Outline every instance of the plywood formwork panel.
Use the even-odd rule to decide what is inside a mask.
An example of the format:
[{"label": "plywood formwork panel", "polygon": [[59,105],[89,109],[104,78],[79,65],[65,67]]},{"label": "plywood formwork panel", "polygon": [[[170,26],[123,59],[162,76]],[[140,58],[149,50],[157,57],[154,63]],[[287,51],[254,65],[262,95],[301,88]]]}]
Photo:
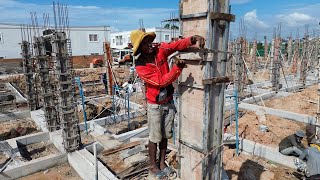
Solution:
[{"label": "plywood formwork panel", "polygon": [[182,15],[186,15],[200,13],[207,12],[208,6],[208,1],[206,0],[183,0],[182,3],[183,8]]},{"label": "plywood formwork panel", "polygon": [[200,90],[195,88],[191,88],[186,86],[182,86],[180,89],[180,97],[182,102],[181,106],[180,123],[180,140],[181,140],[198,148],[201,149],[203,148],[203,131],[204,127],[203,120],[203,98],[204,94],[203,90]]},{"label": "plywood formwork panel", "polygon": [[183,156],[187,156],[189,158],[181,158],[181,167],[184,167],[182,168],[181,169],[181,175],[180,179],[183,179],[188,180],[186,179],[195,180],[201,180],[202,178],[202,166],[201,164],[194,169],[194,171],[191,170],[196,166],[196,165],[204,156],[203,154],[196,151],[184,145],[181,145],[180,147],[180,151]]},{"label": "plywood formwork panel", "polygon": [[194,35],[199,35],[205,37],[206,37],[206,29],[207,19],[205,18],[198,18],[196,19],[187,19],[182,22],[183,32],[183,36],[186,37]]},{"label": "plywood formwork panel", "polygon": [[199,61],[190,61],[186,60],[187,65],[188,67],[183,70],[180,77],[179,82],[180,80],[181,85],[186,85],[190,87],[194,87],[203,88],[202,81],[202,80],[204,76],[204,68],[206,68],[202,65],[199,65]]}]

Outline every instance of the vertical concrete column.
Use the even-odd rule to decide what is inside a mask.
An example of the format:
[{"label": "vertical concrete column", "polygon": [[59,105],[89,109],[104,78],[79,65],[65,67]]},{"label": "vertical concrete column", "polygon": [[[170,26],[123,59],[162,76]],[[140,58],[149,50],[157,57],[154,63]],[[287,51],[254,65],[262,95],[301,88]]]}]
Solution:
[{"label": "vertical concrete column", "polygon": [[30,111],[35,110],[39,108],[38,96],[36,92],[36,87],[35,89],[36,83],[34,73],[35,73],[34,64],[31,51],[31,44],[27,41],[22,41],[21,46],[21,53],[23,61],[23,69],[26,80],[26,86],[27,84],[26,91],[28,98]]},{"label": "vertical concrete column", "polygon": [[79,121],[76,112],[76,104],[74,98],[74,79],[72,75],[72,66],[71,57],[69,56],[68,49],[67,45],[68,41],[64,32],[56,32],[52,34],[51,45],[52,43],[52,53],[54,61],[55,76],[57,80],[57,89],[56,94],[58,98],[59,106],[59,116],[62,130],[63,134],[64,144],[66,151],[71,152],[78,149],[81,143],[78,123]]}]

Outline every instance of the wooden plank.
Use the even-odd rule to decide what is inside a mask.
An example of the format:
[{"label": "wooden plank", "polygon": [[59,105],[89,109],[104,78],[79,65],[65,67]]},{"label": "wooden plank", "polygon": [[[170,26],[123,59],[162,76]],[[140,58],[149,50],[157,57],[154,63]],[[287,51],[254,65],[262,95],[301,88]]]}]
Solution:
[{"label": "wooden plank", "polygon": [[122,144],[116,147],[106,151],[103,151],[102,154],[104,156],[106,156],[117,152],[123,150],[139,145],[140,145],[140,141],[135,141],[137,142],[132,142],[124,144]]},{"label": "wooden plank", "polygon": [[182,15],[194,14],[198,13],[207,12],[208,8],[207,7],[207,0],[183,0],[182,4],[183,8]]},{"label": "wooden plank", "polygon": [[235,22],[235,15],[223,13],[213,12],[210,13],[210,18],[213,20],[223,20],[231,22]]},{"label": "wooden plank", "polygon": [[202,82],[204,84],[208,84],[206,85],[210,84],[225,83],[227,83],[233,81],[233,76],[225,76],[223,77],[215,77],[208,79],[203,79]]},{"label": "wooden plank", "polygon": [[212,61],[213,57],[213,53],[207,53],[203,51],[201,53],[201,51],[199,52],[180,52],[178,56],[179,58],[183,60],[196,61]]}]

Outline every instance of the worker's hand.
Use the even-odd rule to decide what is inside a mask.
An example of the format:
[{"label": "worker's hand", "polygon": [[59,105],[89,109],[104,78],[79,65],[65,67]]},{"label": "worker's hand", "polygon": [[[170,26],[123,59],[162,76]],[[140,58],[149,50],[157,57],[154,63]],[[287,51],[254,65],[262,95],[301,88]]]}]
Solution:
[{"label": "worker's hand", "polygon": [[204,48],[205,44],[205,40],[202,36],[196,35],[195,35],[191,37],[191,43],[194,45],[198,43],[198,47],[202,49]]},{"label": "worker's hand", "polygon": [[176,59],[175,60],[175,64],[180,68],[186,68],[187,66],[185,61],[184,60]]}]

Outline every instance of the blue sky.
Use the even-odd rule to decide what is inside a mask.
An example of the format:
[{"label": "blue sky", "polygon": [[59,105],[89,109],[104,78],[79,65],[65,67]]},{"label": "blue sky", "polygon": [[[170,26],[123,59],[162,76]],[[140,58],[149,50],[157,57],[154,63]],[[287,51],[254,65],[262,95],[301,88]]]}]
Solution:
[{"label": "blue sky", "polygon": [[[247,37],[253,39],[256,33],[259,40],[266,34],[270,38],[273,34],[273,28],[278,26],[281,22],[282,29],[281,33],[283,37],[287,37],[291,32],[295,38],[298,27],[301,35],[303,35],[305,25],[308,24],[310,32],[320,29],[319,23],[320,19],[320,0],[231,0],[232,8],[232,13],[236,15],[237,22],[231,24],[232,37],[235,38],[239,33],[239,20],[243,18],[247,28]],[[139,28],[139,19],[143,18],[145,27],[149,27],[160,26],[162,20],[170,17],[170,13],[174,13],[178,15],[178,7],[179,0],[158,0],[156,1],[148,0],[60,0],[61,3],[69,5],[70,25],[110,25],[113,31],[130,30]],[[1,23],[30,23],[30,19],[29,12],[34,11],[40,16],[45,12],[49,13],[52,18],[52,1],[42,0],[0,0],[0,9],[1,13],[0,20]]]}]

